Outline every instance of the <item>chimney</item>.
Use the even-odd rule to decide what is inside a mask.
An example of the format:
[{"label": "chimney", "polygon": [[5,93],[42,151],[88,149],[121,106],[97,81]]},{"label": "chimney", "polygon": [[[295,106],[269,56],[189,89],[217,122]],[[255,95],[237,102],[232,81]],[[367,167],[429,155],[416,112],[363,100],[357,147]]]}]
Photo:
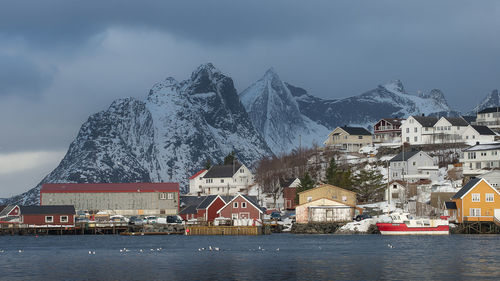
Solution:
[{"label": "chimney", "polygon": [[424,117],[425,115],[423,112],[421,116]]}]

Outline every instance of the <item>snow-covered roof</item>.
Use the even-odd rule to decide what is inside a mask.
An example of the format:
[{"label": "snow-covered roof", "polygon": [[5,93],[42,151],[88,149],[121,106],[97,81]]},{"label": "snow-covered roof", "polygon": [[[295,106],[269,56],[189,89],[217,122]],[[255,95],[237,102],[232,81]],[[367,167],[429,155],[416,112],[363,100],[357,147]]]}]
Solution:
[{"label": "snow-covered roof", "polygon": [[467,152],[472,151],[478,151],[489,150],[493,150],[500,149],[500,143],[496,142],[496,143],[478,144],[473,146],[469,148],[464,150],[465,151]]}]

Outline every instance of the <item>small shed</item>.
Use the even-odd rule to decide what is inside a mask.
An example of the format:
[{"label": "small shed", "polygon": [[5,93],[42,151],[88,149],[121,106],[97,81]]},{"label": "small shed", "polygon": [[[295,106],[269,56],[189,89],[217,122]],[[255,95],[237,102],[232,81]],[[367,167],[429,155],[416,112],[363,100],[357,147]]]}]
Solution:
[{"label": "small shed", "polygon": [[20,219],[21,223],[36,227],[57,226],[66,227],[70,226],[74,226],[75,220],[75,209],[73,205],[48,205],[46,206],[19,206],[20,210]]},{"label": "small shed", "polygon": [[321,198],[319,199],[296,206],[296,219],[297,223],[322,222],[336,222],[351,221],[357,213],[362,211],[362,209],[355,206],[351,205],[327,198]]}]

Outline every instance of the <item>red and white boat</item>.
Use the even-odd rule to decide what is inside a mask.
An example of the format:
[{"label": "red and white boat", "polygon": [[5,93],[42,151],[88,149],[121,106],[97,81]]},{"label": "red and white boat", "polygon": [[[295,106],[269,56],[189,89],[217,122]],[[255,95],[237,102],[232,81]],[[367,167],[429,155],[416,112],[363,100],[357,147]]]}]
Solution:
[{"label": "red and white boat", "polygon": [[381,222],[376,224],[379,230],[382,235],[449,235],[449,224],[447,220],[437,219],[425,219],[427,218],[414,219],[409,217],[409,214],[405,213],[394,213],[389,215],[392,221],[390,222]]}]

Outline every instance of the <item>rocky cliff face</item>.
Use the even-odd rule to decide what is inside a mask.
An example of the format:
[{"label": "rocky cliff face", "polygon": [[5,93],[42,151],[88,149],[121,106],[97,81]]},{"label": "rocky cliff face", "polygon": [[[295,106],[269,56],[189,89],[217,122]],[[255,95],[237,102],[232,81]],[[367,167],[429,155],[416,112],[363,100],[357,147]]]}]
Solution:
[{"label": "rocky cliff face", "polygon": [[480,103],[469,112],[468,111],[467,115],[475,115],[480,111],[487,108],[500,106],[500,96],[499,91],[495,89],[487,95],[486,96]]},{"label": "rocky cliff face", "polygon": [[75,182],[79,183],[106,182],[164,182],[171,181],[180,182],[182,188],[187,189],[187,178],[203,166],[209,158],[212,162],[219,162],[229,153],[234,150],[239,160],[250,166],[261,157],[273,154],[262,137],[254,128],[244,108],[240,102],[231,78],[224,75],[211,64],[204,64],[194,71],[190,79],[178,82],[172,77],[154,85],[144,101],[129,98],[117,100],[106,110],[93,115],[84,123],[61,163],[33,189],[23,194],[9,199],[9,203],[34,204],[39,203],[39,191],[42,183],[53,182]]}]

